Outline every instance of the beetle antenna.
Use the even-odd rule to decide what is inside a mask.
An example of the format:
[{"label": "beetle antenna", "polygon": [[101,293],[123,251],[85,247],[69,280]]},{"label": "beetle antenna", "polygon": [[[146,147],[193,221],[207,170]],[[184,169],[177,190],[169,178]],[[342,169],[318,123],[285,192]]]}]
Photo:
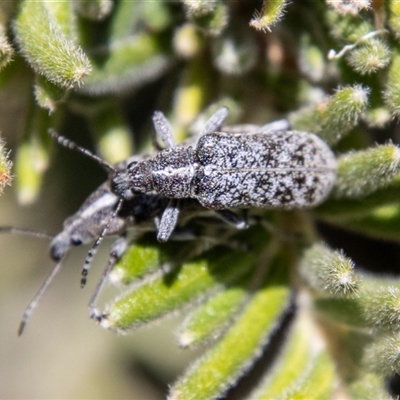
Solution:
[{"label": "beetle antenna", "polygon": [[59,134],[53,129],[49,129],[48,132],[50,136],[54,139],[61,145],[65,147],[70,149],[75,150],[85,155],[94,160],[104,167],[108,172],[114,172],[115,168],[110,164],[100,157],[86,149],[78,145],[69,139]]},{"label": "beetle antenna", "polygon": [[109,227],[111,223],[116,217],[122,206],[123,202],[123,198],[120,198],[116,207],[112,215],[103,229],[100,235],[95,242],[92,247],[89,251],[84,263],[82,271],[81,280],[81,287],[83,288],[86,284],[88,272],[92,261],[96,253],[98,248],[107,232]]},{"label": "beetle antenna", "polygon": [[30,229],[26,228],[21,228],[10,226],[0,226],[0,233],[16,234],[18,235],[31,236],[39,238],[49,239],[53,239],[54,235],[44,232]]},{"label": "beetle antenna", "polygon": [[33,298],[30,302],[25,310],[18,329],[18,335],[21,336],[30,317],[34,309],[38,304],[42,296],[49,286],[59,271],[62,265],[62,260],[60,260],[52,269],[47,277]]},{"label": "beetle antenna", "polygon": [[100,322],[102,318],[102,314],[98,312],[96,306],[97,300],[108,277],[113,268],[118,260],[125,251],[127,244],[126,235],[124,234],[123,236],[119,237],[113,245],[110,252],[108,261],[106,267],[103,271],[99,281],[90,299],[88,306],[89,308],[90,318],[94,319],[98,322]]}]

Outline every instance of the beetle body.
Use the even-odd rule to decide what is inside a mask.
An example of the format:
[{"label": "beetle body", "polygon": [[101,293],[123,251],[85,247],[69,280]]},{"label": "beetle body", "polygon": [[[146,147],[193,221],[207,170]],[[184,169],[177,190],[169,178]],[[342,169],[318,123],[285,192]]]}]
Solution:
[{"label": "beetle body", "polygon": [[279,131],[277,132],[241,133],[217,132],[207,133],[201,136],[195,147],[174,147],[163,150],[151,159],[129,164],[123,175],[114,177],[115,191],[122,196],[128,192],[132,193],[154,191],[166,197],[174,199],[185,198],[195,198],[205,207],[212,209],[247,208],[254,207],[290,209],[312,207],[322,202],[328,195],[335,181],[336,160],[334,155],[326,143],[314,134],[296,131]]},{"label": "beetle body", "polygon": [[[95,160],[105,167],[111,174],[110,178],[96,189],[83,203],[78,210],[64,221],[62,231],[52,237],[50,249],[51,257],[56,263],[45,281],[26,309],[19,330],[19,335],[23,331],[27,321],[41,297],[60,269],[65,256],[70,248],[95,241],[85,260],[82,272],[81,286],[85,285],[87,274],[92,260],[103,237],[114,235],[119,236],[112,245],[108,262],[89,304],[90,314],[93,318],[100,318],[96,308],[96,300],[107,276],[115,263],[127,249],[128,243],[126,236],[130,227],[136,231],[156,230],[158,239],[162,241],[168,240],[174,232],[177,222],[177,208],[171,207],[171,199],[186,197],[180,201],[179,206],[187,211],[188,218],[204,209],[193,196],[186,195],[191,189],[190,185],[194,171],[193,152],[191,147],[174,147],[168,124],[164,126],[166,120],[162,117],[157,126],[160,130],[159,135],[168,148],[154,156],[133,156],[122,162],[112,166],[86,149],[79,146],[52,130],[48,132],[57,142],[65,147],[76,150]],[[247,225],[245,220],[231,211],[216,209],[214,213],[224,221],[241,230]],[[128,174],[133,165],[139,166],[134,176],[141,182],[142,191],[127,187],[129,183]],[[10,227],[3,227],[0,231],[30,234],[40,237],[50,237],[52,236],[38,232]],[[221,127],[223,119],[218,112],[207,122],[208,129]],[[165,196],[163,190],[168,175],[172,178],[169,191],[173,196]],[[120,184],[125,188],[123,193],[115,189],[119,178]],[[181,232],[180,239],[189,237]],[[154,175],[154,179],[149,179],[149,175]],[[288,124],[284,120],[282,125]],[[188,184],[184,183],[186,177]]]},{"label": "beetle body", "polygon": [[110,171],[110,178],[90,195],[75,214],[65,220],[62,231],[52,239],[51,256],[57,263],[25,311],[19,330],[20,335],[32,311],[60,268],[65,255],[70,247],[96,241],[85,260],[80,286],[85,284],[88,270],[97,248],[104,236],[113,235],[119,236],[112,246],[108,262],[89,304],[90,316],[101,321],[101,316],[96,309],[96,300],[108,274],[127,247],[126,235],[128,228],[147,229],[156,229],[158,241],[168,241],[176,227],[181,207],[187,209],[190,214],[196,213],[204,207],[213,210],[223,220],[239,229],[246,228],[246,220],[228,209],[257,207],[272,208],[301,208],[315,206],[327,197],[335,181],[336,160],[330,148],[317,136],[306,132],[289,131],[289,121],[282,120],[261,126],[253,125],[222,127],[228,111],[222,106],[207,120],[194,146],[174,146],[172,129],[168,121],[161,112],[154,112],[153,119],[157,140],[162,142],[166,148],[149,157],[135,157],[113,166],[67,139],[50,130],[51,135],[63,146],[77,150],[96,160]]}]

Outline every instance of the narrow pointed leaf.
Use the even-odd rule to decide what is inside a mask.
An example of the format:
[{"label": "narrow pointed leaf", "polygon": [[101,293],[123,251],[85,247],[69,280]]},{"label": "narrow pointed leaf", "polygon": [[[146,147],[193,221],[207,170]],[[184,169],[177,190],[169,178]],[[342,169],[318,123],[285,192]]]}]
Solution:
[{"label": "narrow pointed leaf", "polygon": [[322,315],[326,318],[328,318],[337,323],[345,324],[351,327],[362,328],[370,328],[371,324],[366,321],[364,311],[364,307],[359,299],[329,298],[318,298],[314,300],[313,305],[316,312]]},{"label": "narrow pointed leaf", "polygon": [[382,337],[370,344],[365,350],[363,362],[365,367],[370,371],[375,372],[381,375],[392,376],[400,373],[400,340],[398,334],[394,335],[390,335]]},{"label": "narrow pointed leaf", "polygon": [[388,76],[387,84],[384,93],[385,102],[390,111],[396,116],[400,116],[400,54],[396,49],[393,53],[392,61],[389,69]]},{"label": "narrow pointed leaf", "polygon": [[6,35],[6,31],[5,27],[1,24],[1,19],[0,21],[0,71],[11,62],[14,56],[14,50]]},{"label": "narrow pointed leaf", "polygon": [[239,376],[245,373],[247,367],[261,354],[261,350],[268,340],[268,338],[279,323],[281,317],[290,302],[290,290],[287,286],[288,275],[284,263],[275,261],[272,266],[272,270],[265,285],[256,292],[234,324],[220,341],[193,365],[184,376],[179,379],[171,389],[169,400],[186,399],[213,399],[219,397],[237,380]]},{"label": "narrow pointed leaf", "polygon": [[294,129],[307,131],[315,133],[325,140],[330,144],[335,144],[353,128],[357,125],[368,105],[369,89],[365,88],[360,85],[355,85],[339,89],[333,96],[325,98],[324,100],[316,105],[297,111],[291,115],[289,119]]},{"label": "narrow pointed leaf", "polygon": [[342,296],[351,296],[357,294],[359,283],[359,279],[354,270],[354,263],[341,252],[329,249],[326,245],[320,244],[316,244],[305,252],[300,267],[300,271],[303,277],[312,288],[318,291],[325,292],[331,295]]},{"label": "narrow pointed leaf", "polygon": [[271,27],[277,23],[282,19],[286,5],[287,5],[287,0],[263,0],[262,8],[260,12],[256,12],[254,17],[250,20],[250,26],[258,30],[265,31],[271,31]]},{"label": "narrow pointed leaf", "polygon": [[223,330],[233,322],[236,315],[241,309],[248,298],[248,294],[245,282],[243,282],[239,285],[230,287],[212,297],[196,309],[193,313],[189,314],[179,331],[178,337],[180,346],[185,347],[197,346],[210,340],[214,340],[219,337]]},{"label": "narrow pointed leaf", "polygon": [[62,27],[53,17],[47,8],[46,2],[24,0],[21,4],[20,11],[14,27],[16,36],[21,52],[32,67],[36,72],[43,75],[50,81],[64,88],[71,88],[79,86],[82,82],[82,78],[90,73],[91,69],[90,62],[79,46],[63,33]]},{"label": "narrow pointed leaf", "polygon": [[[190,254],[189,249],[193,247],[192,243],[188,243],[184,245],[180,242],[169,241],[161,246],[152,242],[145,240],[145,241],[137,243],[130,247],[119,262],[116,265],[110,273],[109,278],[113,283],[127,285],[136,280],[158,271],[167,271],[172,270],[173,266],[180,265],[182,258]],[[166,206],[166,201],[164,206]]]},{"label": "narrow pointed leaf", "polygon": [[267,370],[267,375],[250,396],[249,400],[266,399],[272,399],[279,398],[296,382],[304,378],[304,373],[310,365],[315,356],[315,352],[310,339],[312,329],[310,329],[310,321],[300,315],[296,319],[293,323],[293,325],[287,333],[286,342],[281,352],[278,356],[271,370]]},{"label": "narrow pointed leaf", "polygon": [[383,400],[390,400],[393,398],[387,391],[385,379],[381,376],[377,374],[369,373],[365,373],[360,377],[349,385],[348,390],[353,399],[374,400],[378,399]]},{"label": "narrow pointed leaf", "polygon": [[169,314],[180,308],[204,297],[215,291],[222,290],[223,286],[233,282],[241,277],[251,268],[254,261],[254,255],[250,256],[245,252],[231,252],[219,257],[217,248],[212,257],[202,258],[182,265],[173,271],[156,279],[146,283],[129,293],[123,295],[107,307],[106,311],[107,317],[103,322],[104,327],[122,330],[137,326]]},{"label": "narrow pointed leaf", "polygon": [[280,398],[284,399],[309,400],[309,399],[318,400],[326,400],[331,399],[338,382],[334,364],[332,359],[328,353],[323,349],[320,354],[315,359],[314,364],[309,371],[308,376],[304,377],[304,381],[297,385],[285,395]]},{"label": "narrow pointed leaf", "polygon": [[380,239],[395,241],[400,242],[400,209],[398,205],[388,205],[386,206],[378,207],[365,217],[351,218],[345,221],[339,221],[338,224],[344,228],[366,235]]},{"label": "narrow pointed leaf", "polygon": [[34,87],[34,93],[35,99],[39,106],[46,109],[51,113],[55,111],[58,105],[63,102],[66,98],[68,94],[68,90],[57,85],[53,83],[48,80],[43,76],[37,74],[36,81]]},{"label": "narrow pointed leaf", "polygon": [[389,205],[397,204],[400,197],[400,175],[397,175],[384,187],[372,192],[361,199],[353,198],[343,198],[337,199],[332,197],[316,209],[313,211],[326,218],[339,222],[358,217],[367,216],[375,211],[379,207]]},{"label": "narrow pointed leaf", "polygon": [[400,288],[392,286],[387,287],[375,287],[366,291],[361,293],[360,303],[361,303],[364,309],[363,311],[364,317],[369,323],[372,326],[379,331],[389,331],[398,332],[400,329]]},{"label": "narrow pointed leaf", "polygon": [[357,198],[358,197],[363,197],[379,189],[388,185],[400,172],[400,151],[398,147],[391,144],[375,147],[374,148],[345,155],[338,159],[337,178],[334,190],[334,196],[338,198],[345,197]]}]

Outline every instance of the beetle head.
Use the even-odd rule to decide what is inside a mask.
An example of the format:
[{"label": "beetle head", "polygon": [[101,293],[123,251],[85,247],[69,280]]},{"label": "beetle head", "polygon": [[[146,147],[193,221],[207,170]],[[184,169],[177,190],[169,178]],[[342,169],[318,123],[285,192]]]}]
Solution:
[{"label": "beetle head", "polygon": [[125,170],[116,172],[116,173],[112,179],[112,188],[115,193],[126,200],[132,199],[135,194],[139,194],[146,193],[152,190],[153,188],[152,182],[151,167],[147,161],[138,162],[134,161],[129,164]]}]

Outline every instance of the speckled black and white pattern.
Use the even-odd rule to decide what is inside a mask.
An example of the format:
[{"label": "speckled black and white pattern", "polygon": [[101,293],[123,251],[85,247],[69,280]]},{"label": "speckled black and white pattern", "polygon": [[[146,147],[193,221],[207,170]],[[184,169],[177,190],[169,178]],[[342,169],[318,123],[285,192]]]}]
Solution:
[{"label": "speckled black and white pattern", "polygon": [[330,148],[317,136],[311,133],[295,131],[244,133],[215,132],[202,135],[195,147],[174,147],[161,151],[152,159],[138,163],[129,168],[128,177],[124,180],[133,192],[153,190],[167,198],[195,198],[205,207],[215,209],[260,207],[269,208],[304,208],[314,206],[322,202],[328,195],[335,181],[336,159]]},{"label": "speckled black and white pattern", "polygon": [[336,161],[334,156],[327,144],[314,134],[296,131],[247,134],[211,133],[201,137],[196,149],[196,161],[198,165],[195,176],[192,182],[192,196],[198,199],[201,204],[208,208],[219,209],[235,207],[242,208],[254,207],[279,208],[300,208],[314,206],[324,200],[329,193],[335,180]]}]

